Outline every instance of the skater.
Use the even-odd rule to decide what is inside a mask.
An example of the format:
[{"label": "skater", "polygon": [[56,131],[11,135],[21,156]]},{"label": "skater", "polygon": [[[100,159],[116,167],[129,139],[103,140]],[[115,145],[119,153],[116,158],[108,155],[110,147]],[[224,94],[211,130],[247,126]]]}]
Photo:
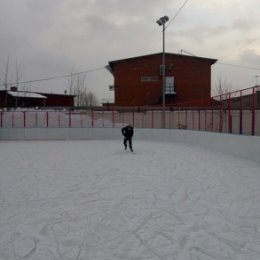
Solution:
[{"label": "skater", "polygon": [[126,151],[127,147],[127,142],[129,143],[129,147],[131,152],[133,152],[132,143],[132,138],[134,134],[134,130],[132,126],[130,125],[128,125],[126,126],[121,129],[121,131],[124,137],[123,143]]}]

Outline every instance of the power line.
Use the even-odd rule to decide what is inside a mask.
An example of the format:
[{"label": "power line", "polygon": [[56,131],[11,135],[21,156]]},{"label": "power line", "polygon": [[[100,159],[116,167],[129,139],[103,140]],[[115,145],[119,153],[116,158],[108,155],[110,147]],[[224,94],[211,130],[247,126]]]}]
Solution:
[{"label": "power line", "polygon": [[[68,74],[66,75],[54,76],[46,78],[37,79],[25,81],[18,82],[8,83],[7,84],[8,85],[23,84],[33,83],[38,82],[54,80],[65,78],[68,78],[72,76],[76,76],[78,75],[85,74],[101,70],[105,69],[105,67],[98,67],[100,68],[96,68],[80,72]],[[0,86],[5,86],[6,84],[7,83],[1,83]]]},{"label": "power line", "polygon": [[[251,67],[247,66],[243,66],[239,65],[230,64],[218,62],[215,64],[220,64],[222,65],[234,67],[243,69],[254,70],[260,70],[260,68]],[[171,18],[165,29],[166,29],[174,20],[185,6],[187,4],[189,0],[186,0],[183,4],[179,9],[172,19]],[[258,39],[260,37],[256,37],[239,48],[239,50],[247,46]],[[233,50],[228,54],[224,56],[221,60],[233,54],[233,53],[239,51],[237,50]],[[190,53],[188,53],[194,56],[196,56]]]},{"label": "power line", "polygon": [[259,70],[260,72],[260,68],[246,66],[231,64],[224,63],[218,62],[217,61],[216,65],[220,64],[221,65],[229,66],[243,69],[254,70]]},{"label": "power line", "polygon": [[[217,61],[214,65],[222,65],[227,66],[234,67],[242,69],[255,70],[260,70],[260,68],[253,67],[247,66],[238,65],[234,64],[225,63]],[[194,54],[189,52],[182,49],[180,51],[181,55],[183,53],[185,53],[194,57],[198,57]]]},{"label": "power line", "polygon": [[166,27],[164,28],[167,29],[167,28],[174,20],[185,6],[189,0],[186,0],[183,4],[179,9],[172,19],[170,19],[170,20]]},{"label": "power line", "polygon": [[243,49],[248,46],[252,43],[256,41],[259,37],[257,37],[240,46],[239,48],[232,50],[227,54],[221,58],[219,59],[221,60],[225,59],[230,56],[242,49]]}]

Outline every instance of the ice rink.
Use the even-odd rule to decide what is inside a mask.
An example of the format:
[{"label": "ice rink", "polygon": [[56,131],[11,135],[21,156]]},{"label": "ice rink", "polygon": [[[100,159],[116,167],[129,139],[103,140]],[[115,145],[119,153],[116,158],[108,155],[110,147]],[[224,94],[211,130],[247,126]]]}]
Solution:
[{"label": "ice rink", "polygon": [[0,141],[0,260],[114,260],[119,259],[142,260],[260,260],[260,164],[197,147],[170,143],[134,141],[135,154],[123,150],[122,141]]}]

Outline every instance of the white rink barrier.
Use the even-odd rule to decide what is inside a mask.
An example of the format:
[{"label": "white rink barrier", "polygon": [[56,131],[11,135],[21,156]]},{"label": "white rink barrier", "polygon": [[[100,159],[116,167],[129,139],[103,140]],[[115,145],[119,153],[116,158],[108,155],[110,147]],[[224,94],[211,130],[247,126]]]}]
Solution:
[{"label": "white rink barrier", "polygon": [[[229,134],[187,130],[167,129],[142,129],[136,128],[134,138],[135,142],[139,140],[156,141],[165,142],[180,143],[195,146],[199,146],[219,152],[221,152],[260,163],[260,136],[248,136]],[[122,140],[121,129],[119,128],[2,128],[0,131],[0,140],[64,140],[68,139],[75,140]]]}]

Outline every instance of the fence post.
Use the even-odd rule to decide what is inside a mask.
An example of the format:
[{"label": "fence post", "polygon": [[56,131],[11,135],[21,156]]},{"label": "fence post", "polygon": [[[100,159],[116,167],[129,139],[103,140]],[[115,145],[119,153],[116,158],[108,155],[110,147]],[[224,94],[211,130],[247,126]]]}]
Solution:
[{"label": "fence post", "polygon": [[26,112],[24,110],[23,122],[24,120],[24,129],[26,126]]},{"label": "fence post", "polygon": [[144,112],[141,112],[142,118],[142,128],[144,128]]},{"label": "fence post", "polygon": [[187,107],[185,107],[185,125],[187,129],[188,127],[188,116]]},{"label": "fence post", "polygon": [[152,121],[151,119],[152,123],[152,128],[154,128],[154,109],[152,107]]},{"label": "fence post", "polygon": [[232,133],[232,124],[231,109],[231,95],[229,92],[228,99],[228,132],[231,133]]},{"label": "fence post", "polygon": [[102,126],[104,129],[104,110],[102,110]]},{"label": "fence post", "polygon": [[114,129],[115,121],[115,109],[113,106],[112,115],[112,126]]},{"label": "fence post", "polygon": [[240,105],[239,110],[240,108],[239,115],[239,132],[241,136],[242,134],[243,130],[242,123],[243,125],[243,120],[242,115],[243,117],[242,108],[242,91],[240,91]]},{"label": "fence post", "polygon": [[222,95],[220,95],[220,99],[219,114],[219,132],[222,132]]},{"label": "fence post", "polygon": [[60,111],[58,111],[58,126],[60,129]]},{"label": "fence post", "polygon": [[[71,116],[71,111],[69,111],[69,128],[71,128],[71,121],[72,123]],[[81,122],[82,124],[82,119]]]},{"label": "fence post", "polygon": [[204,107],[204,111],[205,115],[204,113],[205,119],[204,117],[205,123],[205,131],[207,131],[207,111]]},{"label": "fence post", "polygon": [[93,129],[94,125],[94,119],[93,116],[94,118],[93,110],[92,108],[91,111],[91,126]]},{"label": "fence post", "polygon": [[0,115],[0,128],[2,128],[3,124],[3,112],[1,110]]},{"label": "fence post", "polygon": [[177,125],[179,129],[180,119],[180,107],[178,107],[178,112],[177,117],[178,121]]},{"label": "fence post", "polygon": [[201,126],[200,113],[200,109],[198,109],[198,130],[200,131],[201,130]]},{"label": "fence post", "polygon": [[80,111],[80,125],[81,129],[83,126],[83,122],[82,113],[84,112]]},{"label": "fence post", "polygon": [[211,113],[211,130],[213,133],[214,129],[214,108],[212,108]]},{"label": "fence post", "polygon": [[252,120],[251,135],[254,136],[255,134],[255,87],[253,87],[252,96]]},{"label": "fence post", "polygon": [[14,112],[12,112],[12,129],[14,126]]},{"label": "fence post", "polygon": [[46,113],[46,125],[48,129],[49,126],[49,119],[48,110]]},{"label": "fence post", "polygon": [[122,108],[121,113],[122,121],[122,125],[126,124],[125,123],[125,110],[124,112]]},{"label": "fence post", "polygon": [[135,116],[134,107],[133,105],[133,110],[132,121],[132,125],[134,128],[135,122]]},{"label": "fence post", "polygon": [[194,130],[195,129],[195,125],[194,114],[194,109],[192,109],[191,113],[192,111],[192,129]]},{"label": "fence post", "polygon": [[169,128],[172,129],[173,127],[173,125],[172,120],[173,122],[172,118],[173,119],[172,113],[173,114],[172,110],[173,112],[172,108],[169,110]]},{"label": "fence post", "polygon": [[35,126],[37,129],[38,125],[38,118],[37,114],[38,116],[38,111],[36,111],[35,114]]}]

